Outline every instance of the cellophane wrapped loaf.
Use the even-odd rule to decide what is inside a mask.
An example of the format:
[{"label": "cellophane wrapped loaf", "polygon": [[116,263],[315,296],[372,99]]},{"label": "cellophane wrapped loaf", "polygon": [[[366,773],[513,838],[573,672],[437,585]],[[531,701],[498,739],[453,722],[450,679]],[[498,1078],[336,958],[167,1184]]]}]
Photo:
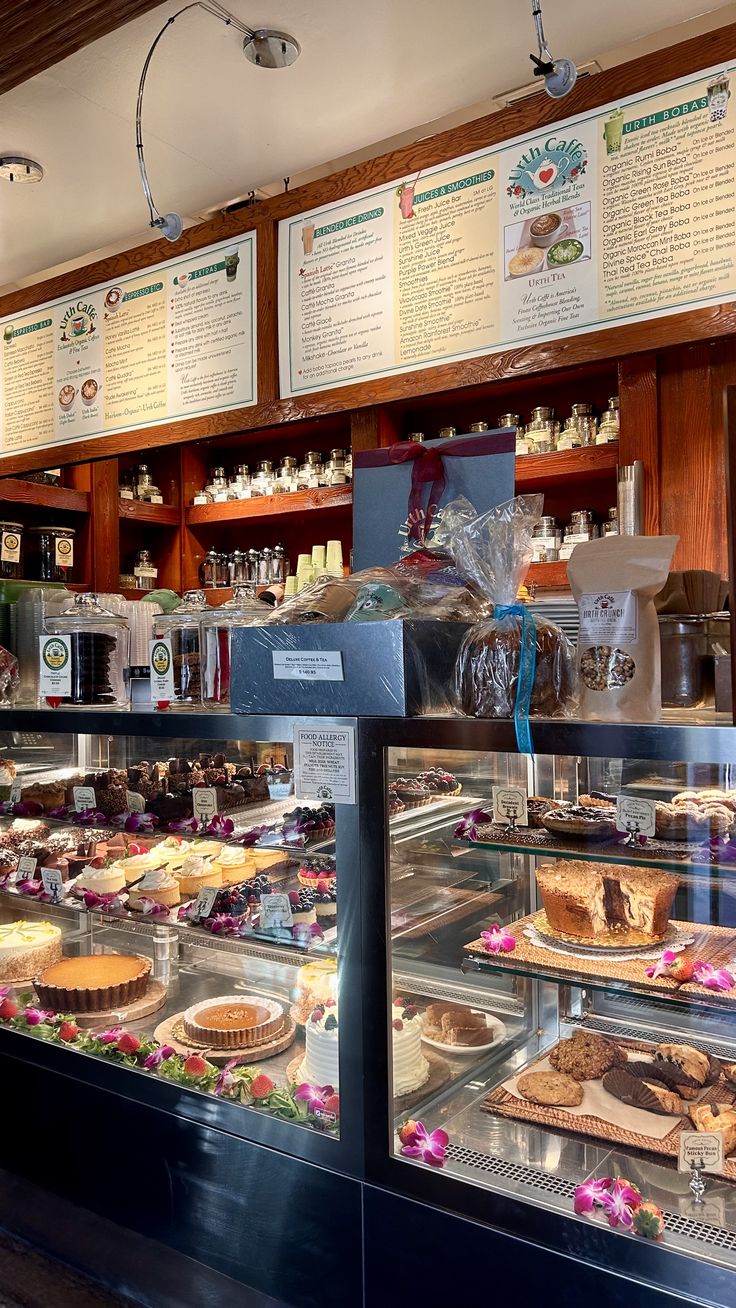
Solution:
[{"label": "cellophane wrapped loaf", "polygon": [[[469,630],[460,647],[456,668],[454,694],[457,707],[466,715],[484,718],[507,718],[519,715],[557,716],[571,714],[575,703],[575,650],[563,630],[547,619],[535,616],[532,607],[515,602],[532,557],[532,531],[543,510],[542,495],[516,497],[478,517],[467,502],[457,501],[445,511],[443,524],[450,550],[461,573],[473,581],[485,596],[488,616]],[[518,684],[523,663],[522,695]]]}]

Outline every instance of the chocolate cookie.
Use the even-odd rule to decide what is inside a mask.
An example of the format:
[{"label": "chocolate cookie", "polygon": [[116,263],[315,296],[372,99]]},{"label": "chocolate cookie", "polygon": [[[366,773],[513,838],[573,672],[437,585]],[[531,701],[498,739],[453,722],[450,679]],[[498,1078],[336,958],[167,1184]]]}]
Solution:
[{"label": "chocolate cookie", "polygon": [[683,1111],[683,1105],[679,1095],[668,1089],[660,1082],[654,1080],[646,1081],[634,1076],[624,1067],[617,1067],[608,1072],[603,1078],[603,1088],[609,1093],[623,1102],[637,1108],[663,1115],[680,1115]]},{"label": "chocolate cookie", "polygon": [[583,1101],[583,1087],[570,1076],[560,1072],[538,1071],[525,1073],[518,1079],[517,1086],[519,1094],[530,1102],[548,1106],[577,1106]]},{"label": "chocolate cookie", "polygon": [[550,1055],[550,1062],[556,1070],[568,1074],[578,1081],[594,1079],[602,1076],[612,1068],[626,1061],[623,1052],[611,1041],[593,1032],[576,1031],[571,1038],[562,1041]]}]

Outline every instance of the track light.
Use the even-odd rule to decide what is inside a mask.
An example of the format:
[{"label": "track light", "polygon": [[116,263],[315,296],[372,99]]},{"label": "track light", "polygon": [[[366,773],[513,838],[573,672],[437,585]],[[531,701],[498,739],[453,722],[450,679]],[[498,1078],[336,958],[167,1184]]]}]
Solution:
[{"label": "track light", "polygon": [[543,76],[545,90],[552,99],[563,98],[574,88],[577,78],[577,67],[571,59],[553,59],[545,38],[541,8],[541,0],[532,0],[532,16],[534,20],[538,45],[538,55],[530,54],[530,58],[534,66],[534,76]]},{"label": "track light", "polygon": [[171,242],[177,241],[183,232],[183,220],[177,212],[170,212],[162,216],[154,202],[146,168],[142,132],[142,115],[144,91],[149,67],[154,53],[165,32],[183,14],[193,9],[202,9],[227,26],[231,26],[244,36],[243,47],[246,58],[258,67],[273,69],[290,66],[300,55],[300,46],[296,39],[286,33],[269,29],[252,29],[214,0],[194,0],[171,16],[157,34],[148,51],[139,82],[136,111],[136,149],[143,190],[149,208],[150,226]]}]

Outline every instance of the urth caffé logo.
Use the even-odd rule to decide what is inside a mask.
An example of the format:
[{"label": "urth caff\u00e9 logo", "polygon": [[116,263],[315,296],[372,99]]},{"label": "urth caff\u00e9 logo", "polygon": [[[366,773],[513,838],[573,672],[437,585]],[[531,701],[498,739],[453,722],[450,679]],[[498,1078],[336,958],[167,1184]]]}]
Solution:
[{"label": "urth caff\u00e9 logo", "polygon": [[586,172],[587,162],[586,147],[575,137],[561,137],[551,134],[543,143],[531,145],[524,153],[509,174],[508,195],[516,199],[526,196],[558,191],[575,182]]},{"label": "urth caff\u00e9 logo", "polygon": [[74,304],[67,306],[60,323],[61,341],[66,344],[76,342],[93,335],[96,329],[95,321],[97,317],[97,311],[94,305],[81,298]]},{"label": "urth caff\u00e9 logo", "polygon": [[601,610],[607,610],[613,607],[616,603],[615,596],[608,594],[604,594],[597,597],[595,601],[595,607]]}]

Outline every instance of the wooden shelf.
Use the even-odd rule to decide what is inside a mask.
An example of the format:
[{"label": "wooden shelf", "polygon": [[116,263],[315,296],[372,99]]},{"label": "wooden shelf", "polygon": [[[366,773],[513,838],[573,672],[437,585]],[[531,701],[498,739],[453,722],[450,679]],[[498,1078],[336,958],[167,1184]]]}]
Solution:
[{"label": "wooden shelf", "polygon": [[615,442],[602,445],[550,453],[522,456],[516,460],[516,486],[518,490],[536,487],[543,488],[553,482],[563,482],[571,484],[596,478],[615,472],[619,462],[619,443]]},{"label": "wooden shelf", "polygon": [[180,526],[180,512],[177,507],[165,504],[159,505],[141,501],[118,500],[118,515],[121,520],[145,523],[152,526]]},{"label": "wooden shelf", "polygon": [[267,517],[279,517],[311,511],[326,512],[351,508],[353,500],[353,487],[349,484],[343,486],[327,487],[252,499],[192,506],[185,510],[186,525],[246,520]]},{"label": "wooden shelf", "polygon": [[61,486],[41,484],[13,478],[1,478],[0,483],[0,503],[14,503],[31,507],[40,507],[71,512],[90,513],[90,492],[81,490],[76,490]]}]

